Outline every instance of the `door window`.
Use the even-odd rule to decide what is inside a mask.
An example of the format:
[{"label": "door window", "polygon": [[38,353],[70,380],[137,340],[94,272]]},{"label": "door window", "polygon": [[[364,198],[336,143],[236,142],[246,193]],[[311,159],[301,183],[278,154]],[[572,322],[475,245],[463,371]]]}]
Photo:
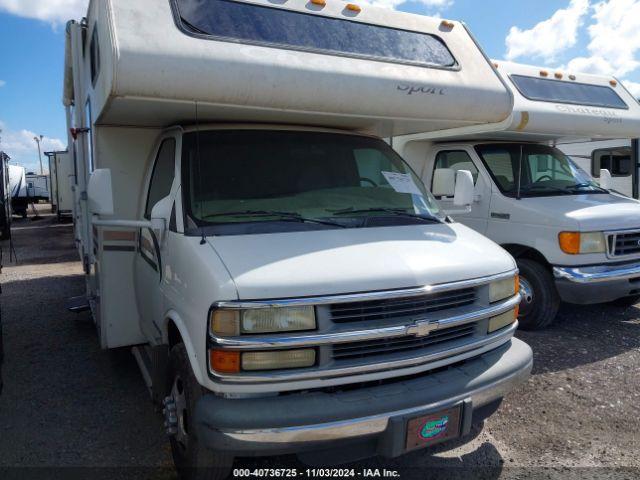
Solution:
[{"label": "door window", "polygon": [[151,215],[151,211],[157,202],[169,195],[175,174],[175,154],[176,144],[175,139],[171,138],[163,141],[161,145],[157,156],[150,183],[145,212],[145,218],[150,219]]},{"label": "door window", "polygon": [[628,147],[621,147],[623,148],[611,149],[605,149],[595,150],[592,155],[592,175],[597,178],[600,176],[600,169],[608,169],[613,176],[623,177],[630,176],[632,172],[631,157],[631,149]]},{"label": "door window", "polygon": [[[438,152],[435,162],[434,170],[441,169],[452,169],[455,171],[466,170],[471,172],[473,179],[475,185],[478,178],[478,170],[467,152],[463,150],[452,150],[450,151],[442,151]],[[432,181],[432,188],[433,186],[433,179]]]}]

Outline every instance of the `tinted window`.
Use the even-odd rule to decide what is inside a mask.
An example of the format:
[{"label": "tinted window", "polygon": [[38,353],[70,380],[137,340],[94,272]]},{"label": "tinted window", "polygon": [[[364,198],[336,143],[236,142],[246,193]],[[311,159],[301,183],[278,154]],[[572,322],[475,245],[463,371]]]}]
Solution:
[{"label": "tinted window", "polygon": [[90,63],[92,84],[95,85],[100,69],[100,54],[98,38],[97,27],[94,27],[91,39],[90,50]]},{"label": "tinted window", "polygon": [[614,176],[630,176],[632,172],[631,157],[631,149],[627,147],[616,149],[603,149],[594,151],[592,157],[592,175],[597,178],[600,176],[600,169],[607,169]]},{"label": "tinted window", "polygon": [[523,96],[531,100],[612,108],[621,109],[627,109],[628,107],[615,91],[609,87],[564,81],[557,80],[516,75],[512,75],[511,80]]},{"label": "tinted window", "polygon": [[456,63],[452,55],[440,38],[427,34],[402,30],[328,17],[318,14],[304,13],[225,0],[174,0],[184,29],[190,33],[204,35],[246,43],[270,44],[286,48],[317,51],[398,62],[408,62],[426,66],[453,67]]},{"label": "tinted window", "polygon": [[456,171],[465,170],[470,171],[473,177],[474,183],[476,183],[478,176],[478,170],[469,155],[466,151],[442,151],[437,154],[434,169],[452,169]]},{"label": "tinted window", "polygon": [[153,208],[157,202],[169,195],[175,174],[175,152],[176,144],[174,139],[165,139],[161,145],[154,168],[151,179],[145,212],[145,218],[149,219]]}]

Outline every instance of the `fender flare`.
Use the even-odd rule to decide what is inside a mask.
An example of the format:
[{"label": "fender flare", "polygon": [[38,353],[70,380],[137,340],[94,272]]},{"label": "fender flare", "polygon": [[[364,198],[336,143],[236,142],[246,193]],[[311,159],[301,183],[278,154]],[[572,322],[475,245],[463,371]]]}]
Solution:
[{"label": "fender flare", "polygon": [[179,332],[186,349],[193,373],[200,385],[204,385],[203,373],[201,370],[197,353],[185,324],[179,314],[174,310],[169,310],[165,315],[162,330],[163,343],[169,345],[168,330],[168,326],[170,321],[174,323]]}]

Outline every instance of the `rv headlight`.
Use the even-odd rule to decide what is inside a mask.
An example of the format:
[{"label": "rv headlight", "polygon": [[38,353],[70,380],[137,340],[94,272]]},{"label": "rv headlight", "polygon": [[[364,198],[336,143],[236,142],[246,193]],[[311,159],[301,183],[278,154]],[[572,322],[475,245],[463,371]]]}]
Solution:
[{"label": "rv headlight", "polygon": [[223,309],[214,310],[211,315],[210,324],[210,330],[212,334],[222,336],[236,336],[242,334],[274,333],[295,331],[312,330],[316,328],[315,310],[313,306],[296,307],[263,308],[239,310]]},{"label": "rv headlight", "polygon": [[516,273],[515,277],[510,277],[490,283],[489,288],[489,295],[491,303],[506,299],[515,295],[519,290],[519,277]]},{"label": "rv headlight", "polygon": [[559,246],[564,253],[575,255],[576,254],[602,253],[606,253],[606,240],[603,232],[589,232],[585,233],[579,232],[561,232],[559,235]]}]

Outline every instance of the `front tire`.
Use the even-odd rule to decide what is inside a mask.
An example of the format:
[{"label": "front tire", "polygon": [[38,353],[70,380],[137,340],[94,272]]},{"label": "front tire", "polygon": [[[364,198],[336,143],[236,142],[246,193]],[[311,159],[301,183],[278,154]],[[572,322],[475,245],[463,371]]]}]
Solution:
[{"label": "front tire", "polygon": [[516,260],[520,273],[521,297],[519,320],[520,327],[524,330],[537,330],[542,329],[552,324],[556,317],[560,304],[560,298],[555,285],[553,277],[547,268],[534,260],[524,258]]},{"label": "front tire", "polygon": [[187,480],[222,480],[227,478],[230,474],[233,462],[233,457],[212,451],[204,446],[199,440],[197,436],[194,414],[196,404],[203,394],[203,389],[197,381],[192,371],[184,344],[180,343],[173,347],[170,352],[167,373],[166,391],[168,395],[165,407],[174,410],[175,425],[170,440],[174,462],[180,478]]}]

